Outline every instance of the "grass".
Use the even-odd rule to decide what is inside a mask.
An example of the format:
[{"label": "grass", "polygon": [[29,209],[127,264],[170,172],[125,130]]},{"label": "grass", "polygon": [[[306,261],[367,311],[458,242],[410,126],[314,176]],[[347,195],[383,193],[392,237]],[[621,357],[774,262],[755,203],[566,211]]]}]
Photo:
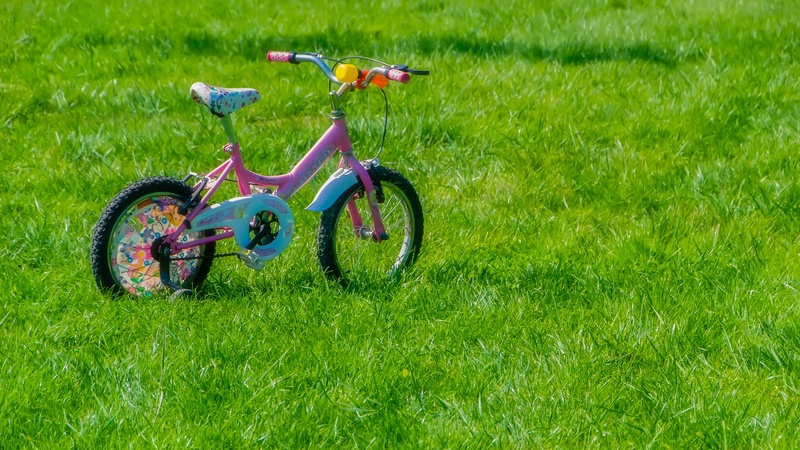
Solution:
[{"label": "grass", "polygon": [[[507,2],[400,1],[343,3],[165,1],[93,2],[13,2],[0,5],[0,135],[7,144],[0,161],[7,170],[0,182],[0,271],[0,447],[212,447],[679,447],[792,447],[798,436],[800,235],[797,149],[800,145],[800,15],[793,1],[622,0]],[[92,227],[111,196],[138,178],[207,169],[219,161],[223,134],[211,116],[189,100],[188,88],[193,81],[258,88],[265,98],[235,118],[246,158],[258,172],[284,172],[326,127],[326,82],[312,67],[266,64],[263,53],[271,49],[316,50],[332,56],[362,54],[432,70],[432,76],[388,89],[392,107],[388,146],[380,160],[408,177],[421,195],[427,219],[423,255],[413,272],[394,285],[369,284],[343,289],[324,280],[315,263],[316,215],[303,210],[324,177],[291,201],[298,224],[295,240],[285,254],[257,273],[232,260],[216,260],[203,296],[174,302],[164,298],[113,300],[94,287],[88,259]],[[360,157],[369,157],[381,135],[382,98],[369,92],[347,103]]]}]

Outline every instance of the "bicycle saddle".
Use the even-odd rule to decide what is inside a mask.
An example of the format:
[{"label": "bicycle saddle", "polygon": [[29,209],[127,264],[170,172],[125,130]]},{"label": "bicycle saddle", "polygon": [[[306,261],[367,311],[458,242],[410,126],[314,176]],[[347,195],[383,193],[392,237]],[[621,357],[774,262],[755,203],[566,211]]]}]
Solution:
[{"label": "bicycle saddle", "polygon": [[258,91],[254,89],[244,88],[237,88],[231,89],[216,87],[200,82],[196,82],[191,86],[190,91],[191,98],[196,102],[206,106],[216,116],[221,117],[228,115],[245,107],[259,100],[261,97]]}]

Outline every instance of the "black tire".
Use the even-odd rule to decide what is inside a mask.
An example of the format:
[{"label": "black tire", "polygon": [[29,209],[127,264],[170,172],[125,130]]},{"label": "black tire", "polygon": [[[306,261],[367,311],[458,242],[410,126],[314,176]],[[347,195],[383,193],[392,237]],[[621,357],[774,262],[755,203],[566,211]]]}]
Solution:
[{"label": "black tire", "polygon": [[[118,294],[130,293],[134,295],[145,296],[164,288],[159,276],[159,265],[149,252],[154,240],[175,230],[185,218],[176,211],[192,194],[192,188],[183,181],[166,177],[154,177],[141,180],[131,184],[122,191],[107,205],[94,229],[91,247],[91,267],[97,286],[103,291]],[[175,260],[170,265],[171,281],[187,288],[194,288],[200,285],[207,276],[211,267],[216,245],[211,243],[188,249],[183,253],[174,257],[203,257],[201,259]],[[185,232],[183,238],[188,241],[215,234],[213,229],[202,232]],[[138,217],[135,222],[129,220]],[[124,256],[125,262],[119,261]]]},{"label": "black tire", "polygon": [[380,182],[385,199],[379,205],[383,222],[389,236],[388,240],[378,243],[367,237],[357,237],[346,208],[348,201],[353,200],[363,220],[363,228],[368,231],[373,227],[367,199],[365,198],[363,184],[358,183],[342,193],[332,206],[322,213],[318,233],[318,255],[323,272],[331,278],[346,282],[351,278],[393,276],[401,273],[413,264],[419,255],[423,236],[423,214],[418,195],[409,181],[396,171],[380,166],[373,168],[373,177]]}]

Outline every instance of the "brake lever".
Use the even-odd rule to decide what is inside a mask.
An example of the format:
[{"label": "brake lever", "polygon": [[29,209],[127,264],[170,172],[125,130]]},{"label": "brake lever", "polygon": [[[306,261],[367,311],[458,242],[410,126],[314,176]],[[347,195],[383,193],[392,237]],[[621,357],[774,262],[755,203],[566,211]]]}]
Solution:
[{"label": "brake lever", "polygon": [[430,74],[430,71],[426,70],[422,70],[412,69],[410,68],[406,65],[393,65],[389,68],[393,69],[408,73],[414,75],[420,75],[424,76]]}]

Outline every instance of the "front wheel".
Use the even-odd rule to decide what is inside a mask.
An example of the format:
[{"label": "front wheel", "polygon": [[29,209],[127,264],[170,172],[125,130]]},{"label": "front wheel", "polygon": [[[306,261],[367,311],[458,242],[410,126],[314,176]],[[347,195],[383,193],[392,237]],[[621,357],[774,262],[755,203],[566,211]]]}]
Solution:
[{"label": "front wheel", "polygon": [[[379,166],[372,169],[374,180],[379,182],[383,195],[378,197],[380,214],[389,238],[378,243],[372,237],[372,221],[363,183],[358,183],[343,192],[330,208],[322,212],[318,235],[318,255],[323,272],[330,277],[342,281],[354,278],[392,277],[411,266],[419,255],[423,234],[423,214],[418,195],[409,181],[396,171]],[[361,227],[355,227],[350,213],[356,210],[363,221]]]},{"label": "front wheel", "polygon": [[[184,182],[173,178],[153,177],[133,183],[117,195],[104,210],[94,230],[91,247],[91,266],[96,283],[101,290],[116,293],[128,293],[144,297],[164,288],[160,279],[160,263],[151,255],[154,243],[175,231],[186,218],[178,212],[179,207],[192,195],[192,188]],[[174,256],[169,268],[171,280],[184,287],[197,287],[209,273],[215,249],[214,242],[189,248]],[[187,230],[179,238],[181,242],[186,243],[214,234],[213,230],[202,232],[191,232]]]}]

